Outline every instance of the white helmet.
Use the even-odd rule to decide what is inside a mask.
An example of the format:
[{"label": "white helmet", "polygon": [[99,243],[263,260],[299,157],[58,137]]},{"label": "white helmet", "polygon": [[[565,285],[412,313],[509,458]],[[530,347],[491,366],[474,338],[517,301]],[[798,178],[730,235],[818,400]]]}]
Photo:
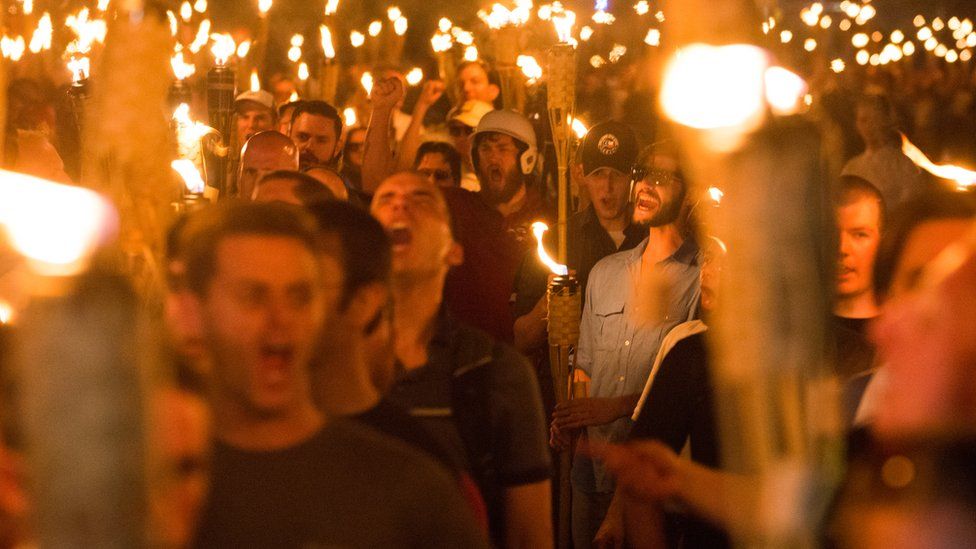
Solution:
[{"label": "white helmet", "polygon": [[478,162],[477,147],[479,140],[479,136],[488,133],[498,133],[507,135],[526,146],[526,150],[521,155],[519,161],[522,173],[526,175],[532,173],[538,160],[538,151],[535,131],[529,120],[521,114],[513,110],[493,110],[482,117],[476,129],[472,135],[471,144],[471,157],[475,170],[478,171]]}]

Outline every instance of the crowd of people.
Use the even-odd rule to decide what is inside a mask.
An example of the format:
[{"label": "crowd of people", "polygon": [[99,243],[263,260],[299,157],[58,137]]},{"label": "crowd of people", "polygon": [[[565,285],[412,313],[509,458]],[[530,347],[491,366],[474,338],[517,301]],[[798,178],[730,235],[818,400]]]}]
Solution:
[{"label": "crowd of people", "polygon": [[[760,490],[746,473],[724,469],[709,324],[718,306],[735,307],[735,296],[721,296],[725,256],[737,253],[696,219],[703,182],[689,180],[689,159],[654,116],[634,68],[604,80],[589,74],[581,76],[579,111],[595,122],[573,150],[571,172],[577,209],[568,222],[567,267],[584,289],[574,368],[588,395],[557,403],[549,365],[547,269],[537,258],[531,223],[556,223],[555,199],[543,165],[553,163],[539,116],[503,108],[497,74],[479,60],[460,65],[456,82],[427,81],[405,115],[405,76],[393,67],[377,72],[366,125],[348,128],[335,105],[261,90],[237,96],[230,182],[217,203],[182,215],[167,235],[165,325],[178,377],[154,408],[160,445],[170,450],[177,480],[151,507],[154,540],[170,547],[551,547],[554,542],[554,455],[571,451],[571,530],[573,547],[726,547],[734,537],[760,535]],[[843,547],[976,545],[976,489],[972,437],[976,423],[975,347],[976,261],[973,251],[974,198],[926,175],[901,153],[901,131],[938,157],[968,158],[974,148],[974,75],[963,66],[936,65],[819,75],[811,117],[820,122],[836,246],[830,362],[849,432],[848,472],[821,524],[806,525],[825,545]],[[17,81],[9,89],[6,167],[67,183],[78,155],[37,83]],[[0,453],[0,544],[30,544],[30,463],[21,463],[13,446]],[[459,99],[441,120],[432,111],[453,85]],[[892,473],[892,455],[909,462],[911,475]]]}]

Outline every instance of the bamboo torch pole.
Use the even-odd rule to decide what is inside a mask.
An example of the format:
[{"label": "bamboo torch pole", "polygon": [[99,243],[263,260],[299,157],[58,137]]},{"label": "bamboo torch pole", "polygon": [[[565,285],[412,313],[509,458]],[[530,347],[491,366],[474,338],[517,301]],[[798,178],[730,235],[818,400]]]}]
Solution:
[{"label": "bamboo torch pole", "polygon": [[[570,357],[574,351],[579,339],[582,291],[578,280],[570,274],[567,267],[551,259],[543,244],[543,235],[549,228],[542,222],[536,222],[531,226],[537,242],[537,251],[540,261],[547,265],[554,275],[547,288],[548,324],[548,338],[550,353],[550,370],[556,404],[586,394],[575,394]],[[571,482],[570,475],[575,442],[560,451],[557,465],[558,483],[556,535],[556,548],[565,549],[571,547]]]},{"label": "bamboo torch pole", "polygon": [[571,121],[575,112],[575,79],[576,67],[575,48],[569,44],[561,43],[554,46],[548,55],[548,112],[558,169],[558,223],[557,227],[558,243],[557,259],[565,264],[567,255],[567,222],[569,214],[569,203],[570,199],[568,173],[568,164],[570,157],[570,147],[572,136]]}]

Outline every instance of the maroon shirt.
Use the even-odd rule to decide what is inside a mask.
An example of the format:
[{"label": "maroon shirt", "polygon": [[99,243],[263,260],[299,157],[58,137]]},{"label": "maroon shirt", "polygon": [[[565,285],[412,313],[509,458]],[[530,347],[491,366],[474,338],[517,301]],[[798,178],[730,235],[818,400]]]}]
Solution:
[{"label": "maroon shirt", "polygon": [[511,343],[513,339],[513,298],[515,277],[524,254],[535,245],[530,226],[532,222],[540,220],[550,222],[554,217],[550,209],[538,192],[529,188],[523,208],[506,218],[495,209],[485,204],[476,193],[457,188],[448,188],[444,193],[451,215],[455,240],[464,248],[464,263],[449,272],[444,289],[444,302],[454,317],[491,335],[499,341]]}]

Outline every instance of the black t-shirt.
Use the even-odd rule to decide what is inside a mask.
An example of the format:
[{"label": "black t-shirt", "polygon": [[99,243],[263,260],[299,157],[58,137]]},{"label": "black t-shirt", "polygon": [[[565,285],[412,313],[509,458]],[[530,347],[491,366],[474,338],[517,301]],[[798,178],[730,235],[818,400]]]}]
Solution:
[{"label": "black t-shirt", "polygon": [[215,448],[212,484],[195,545],[202,548],[409,547],[487,547],[487,541],[475,525],[454,483],[441,469],[420,453],[369,428],[344,420],[335,420],[307,441],[283,450],[264,452],[243,451],[218,442]]},{"label": "black t-shirt", "polygon": [[875,347],[868,339],[867,330],[872,318],[863,319],[847,318],[834,315],[833,319],[836,349],[835,371],[843,381],[863,373],[872,368],[875,354]]},{"label": "black t-shirt", "polygon": [[426,366],[404,373],[391,391],[389,398],[421,421],[426,429],[440,441],[463,454],[485,500],[493,539],[501,541],[505,532],[504,515],[504,488],[549,480],[551,473],[551,460],[546,437],[547,429],[535,377],[525,359],[510,347],[496,342],[483,332],[454,321],[443,313],[438,320],[435,336],[428,348],[429,360]]},{"label": "black t-shirt", "polygon": [[360,422],[382,433],[393,437],[413,447],[422,451],[450,472],[456,474],[463,472],[466,468],[463,455],[459,454],[456,449],[441,442],[427,431],[419,420],[411,416],[404,408],[384,399],[375,406],[364,412],[349,418],[355,421]]},{"label": "black t-shirt", "polygon": [[[717,469],[720,465],[720,454],[715,399],[704,334],[700,333],[688,337],[675,344],[662,361],[647,399],[630,432],[630,439],[655,439],[667,445],[679,454],[687,441],[690,445],[692,461]],[[704,521],[693,517],[670,513],[667,517],[668,546],[687,548],[715,548],[730,547],[729,539],[724,532]]]}]

